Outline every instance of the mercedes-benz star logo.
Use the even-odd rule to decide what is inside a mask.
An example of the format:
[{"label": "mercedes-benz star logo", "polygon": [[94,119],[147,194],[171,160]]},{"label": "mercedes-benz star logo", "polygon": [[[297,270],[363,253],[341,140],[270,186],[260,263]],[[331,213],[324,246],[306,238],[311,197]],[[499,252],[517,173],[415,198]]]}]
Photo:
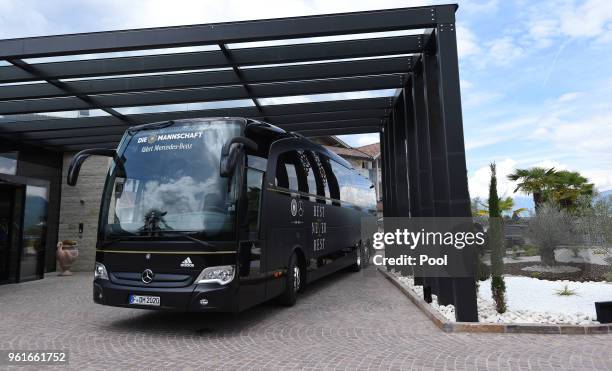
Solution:
[{"label": "mercedes-benz star logo", "polygon": [[143,283],[147,284],[152,282],[154,275],[154,273],[149,269],[145,269],[147,270],[144,270],[141,276],[141,279]]}]

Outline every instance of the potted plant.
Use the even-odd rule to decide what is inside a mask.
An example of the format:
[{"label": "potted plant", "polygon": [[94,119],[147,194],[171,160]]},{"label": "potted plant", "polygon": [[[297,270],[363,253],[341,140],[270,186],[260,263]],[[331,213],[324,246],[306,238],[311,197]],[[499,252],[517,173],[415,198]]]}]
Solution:
[{"label": "potted plant", "polygon": [[70,240],[65,240],[58,242],[57,247],[56,257],[60,268],[60,272],[57,276],[71,276],[70,268],[75,261],[78,256],[79,252],[77,246],[77,242]]}]

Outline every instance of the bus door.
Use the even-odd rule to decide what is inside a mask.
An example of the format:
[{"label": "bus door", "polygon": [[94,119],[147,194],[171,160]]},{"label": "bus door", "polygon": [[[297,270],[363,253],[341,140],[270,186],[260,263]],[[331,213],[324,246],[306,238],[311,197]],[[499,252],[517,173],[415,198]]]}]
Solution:
[{"label": "bus door", "polygon": [[257,163],[266,160],[253,156],[249,156],[248,165],[245,169],[244,176],[244,188],[245,210],[241,227],[239,253],[239,273],[241,285],[240,302],[240,307],[248,307],[264,300],[265,298],[265,277],[266,273],[264,261],[265,242],[261,238],[261,232],[262,190],[264,175],[265,163],[261,166]]}]

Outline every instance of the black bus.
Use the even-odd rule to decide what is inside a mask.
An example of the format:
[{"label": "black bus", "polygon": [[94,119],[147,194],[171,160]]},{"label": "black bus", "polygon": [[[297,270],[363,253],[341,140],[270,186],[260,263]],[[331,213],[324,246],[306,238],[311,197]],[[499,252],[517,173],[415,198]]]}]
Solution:
[{"label": "black bus", "polygon": [[294,305],[297,295],[307,283],[346,267],[358,271],[369,260],[370,242],[361,238],[361,221],[363,216],[374,216],[376,198],[372,184],[336,154],[298,134],[288,132],[267,123],[243,118],[202,118],[153,123],[128,128],[116,150],[92,149],[79,152],[71,161],[67,183],[75,186],[81,164],[90,154],[113,157],[107,177],[101,204],[96,255],[93,297],[96,303],[113,306],[191,311],[213,311],[238,312],[275,297],[284,305]]}]

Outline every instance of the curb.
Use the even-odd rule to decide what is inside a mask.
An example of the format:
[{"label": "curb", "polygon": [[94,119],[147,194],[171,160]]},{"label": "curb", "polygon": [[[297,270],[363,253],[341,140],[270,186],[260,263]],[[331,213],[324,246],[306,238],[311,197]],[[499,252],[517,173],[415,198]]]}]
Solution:
[{"label": "curb", "polygon": [[503,333],[556,334],[580,335],[601,334],[612,334],[612,324],[594,325],[569,325],[539,324],[495,323],[459,322],[450,321],[426,302],[414,292],[402,285],[396,277],[387,272],[386,268],[377,267],[378,271],[395,286],[439,328],[445,332],[452,333],[458,332],[481,333]]}]

